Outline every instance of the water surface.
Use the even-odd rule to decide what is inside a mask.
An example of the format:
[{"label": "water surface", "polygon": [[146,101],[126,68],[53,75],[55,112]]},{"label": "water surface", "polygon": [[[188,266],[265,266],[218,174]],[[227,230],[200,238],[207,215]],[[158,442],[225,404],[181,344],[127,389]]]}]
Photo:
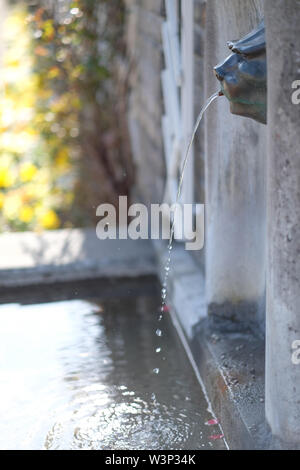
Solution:
[{"label": "water surface", "polygon": [[[204,423],[213,417],[207,410],[207,403],[184,351],[169,318],[164,318],[160,325],[164,335],[159,339],[155,334],[160,296],[140,296],[133,298],[110,301],[84,300],[72,300],[29,305],[12,304],[0,305],[0,341],[1,363],[0,386],[1,391],[0,412],[0,449],[208,449],[225,448],[222,440],[211,437],[220,434],[219,426],[208,426]],[[158,346],[163,348],[159,355],[154,351]],[[152,372],[156,367],[160,370],[159,375]]]}]

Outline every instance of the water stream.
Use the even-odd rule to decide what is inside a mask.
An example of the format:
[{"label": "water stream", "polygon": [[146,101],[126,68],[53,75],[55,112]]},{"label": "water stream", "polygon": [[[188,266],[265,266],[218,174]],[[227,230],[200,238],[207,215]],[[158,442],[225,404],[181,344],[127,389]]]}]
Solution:
[{"label": "water stream", "polygon": [[[170,270],[171,260],[171,254],[173,246],[174,235],[176,215],[177,205],[179,203],[180,199],[185,170],[196,133],[201,122],[205,112],[208,108],[218,97],[223,95],[223,92],[218,91],[211,95],[201,109],[196,121],[191,137],[186,150],[181,170],[175,204],[175,208],[171,227],[170,236],[167,248],[167,259],[164,268],[164,275],[162,284],[161,295],[161,303],[160,312],[158,318],[159,323],[163,318],[163,314],[168,311],[167,303],[167,290],[168,278]],[[156,328],[156,335],[161,337],[163,333],[161,328]],[[159,368],[156,367],[153,371],[155,374],[159,374]],[[161,353],[163,348],[159,347],[156,350],[157,353]]]}]

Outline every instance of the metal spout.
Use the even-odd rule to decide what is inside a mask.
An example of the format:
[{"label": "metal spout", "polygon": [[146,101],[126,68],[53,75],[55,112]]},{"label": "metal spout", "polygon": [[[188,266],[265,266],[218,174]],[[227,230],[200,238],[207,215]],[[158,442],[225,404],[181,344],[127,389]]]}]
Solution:
[{"label": "metal spout", "polygon": [[251,118],[261,123],[266,124],[267,109],[267,79],[266,56],[265,29],[263,20],[258,27],[241,39],[236,41],[230,41],[227,43],[229,48],[232,52],[223,62],[214,67],[214,74],[221,84],[220,96],[223,95],[230,101],[230,113]]}]

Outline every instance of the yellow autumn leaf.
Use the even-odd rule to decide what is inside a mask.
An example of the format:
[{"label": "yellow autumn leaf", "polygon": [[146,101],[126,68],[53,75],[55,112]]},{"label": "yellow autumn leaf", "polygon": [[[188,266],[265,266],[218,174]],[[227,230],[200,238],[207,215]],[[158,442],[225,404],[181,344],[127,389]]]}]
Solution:
[{"label": "yellow autumn leaf", "polygon": [[69,160],[69,152],[67,148],[66,147],[62,147],[58,152],[56,157],[55,160],[55,164],[59,167],[61,167],[66,168],[64,167],[68,166]]},{"label": "yellow autumn leaf", "polygon": [[56,66],[52,66],[54,67],[51,67],[48,73],[48,78],[50,79],[57,78],[55,77],[59,76],[60,72],[59,68]]},{"label": "yellow autumn leaf", "polygon": [[41,214],[39,218],[39,222],[42,228],[49,230],[58,228],[60,224],[60,222],[59,218],[54,210],[50,209]]},{"label": "yellow autumn leaf", "polygon": [[72,79],[76,79],[80,77],[80,76],[83,72],[84,71],[84,67],[80,64],[80,65],[75,66],[72,70],[70,74]]},{"label": "yellow autumn leaf", "polygon": [[46,20],[48,21],[45,21],[43,26],[44,30],[44,32],[43,36],[47,39],[49,40],[52,39],[55,33],[55,29],[54,28],[51,20]]},{"label": "yellow autumn leaf", "polygon": [[19,218],[22,222],[27,223],[31,222],[34,216],[34,211],[31,206],[25,205],[20,209]]},{"label": "yellow autumn leaf", "polygon": [[12,173],[10,169],[6,167],[0,167],[0,187],[7,188],[13,185],[14,181],[14,178]]},{"label": "yellow autumn leaf", "polygon": [[5,61],[5,64],[3,65],[10,67],[19,67],[20,65],[20,61],[19,59],[7,57]]},{"label": "yellow autumn leaf", "polygon": [[20,169],[20,178],[22,182],[28,182],[32,180],[38,171],[36,166],[30,162],[27,162],[23,164]]}]

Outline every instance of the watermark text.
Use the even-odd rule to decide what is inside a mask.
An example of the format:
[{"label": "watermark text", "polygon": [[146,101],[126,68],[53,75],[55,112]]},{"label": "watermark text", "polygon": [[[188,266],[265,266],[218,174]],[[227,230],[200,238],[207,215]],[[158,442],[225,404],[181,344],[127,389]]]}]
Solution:
[{"label": "watermark text", "polygon": [[96,214],[100,219],[96,227],[96,234],[99,240],[110,239],[125,239],[129,238],[133,240],[144,239],[161,240],[170,240],[173,227],[173,239],[185,241],[186,250],[201,250],[204,245],[204,204],[176,204],[170,205],[165,203],[159,204],[151,204],[149,208],[143,204],[137,203],[128,206],[127,196],[120,196],[118,210],[111,204],[106,203],[98,206],[96,210]]}]

